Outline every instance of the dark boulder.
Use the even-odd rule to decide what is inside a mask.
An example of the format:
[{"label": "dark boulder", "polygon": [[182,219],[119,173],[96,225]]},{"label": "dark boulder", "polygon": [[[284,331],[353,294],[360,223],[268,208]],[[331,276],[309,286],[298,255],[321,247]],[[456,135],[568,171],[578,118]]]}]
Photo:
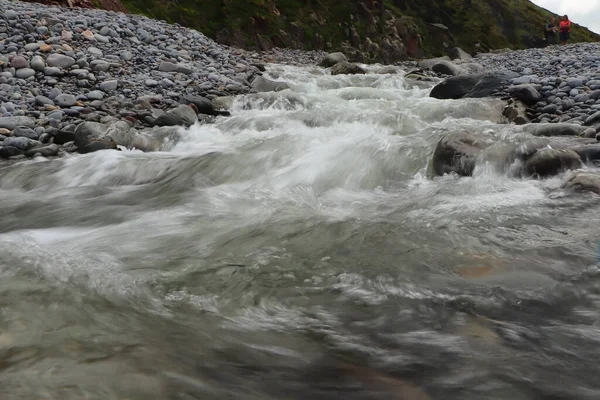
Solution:
[{"label": "dark boulder", "polygon": [[578,153],[573,150],[567,149],[541,149],[526,160],[524,167],[524,171],[528,176],[546,177],[554,175],[566,170],[580,168],[582,165],[582,161]]},{"label": "dark boulder", "polygon": [[69,142],[75,141],[75,136],[74,132],[67,131],[65,130],[60,130],[58,129],[52,132],[53,138],[53,142],[57,144],[62,145]]},{"label": "dark boulder", "polygon": [[508,87],[507,92],[512,96],[521,101],[527,105],[531,106],[536,104],[541,99],[541,95],[533,85],[527,84],[522,84],[520,85],[515,85]]},{"label": "dark boulder", "polygon": [[341,62],[334,65],[331,69],[331,75],[354,74],[366,74],[366,71],[357,65],[352,63],[346,62]]},{"label": "dark boulder", "polygon": [[92,142],[103,138],[107,131],[109,127],[104,124],[96,122],[87,121],[78,125],[73,135],[73,139],[76,145],[80,150]]},{"label": "dark boulder", "polygon": [[164,114],[159,116],[154,122],[155,126],[184,126],[188,127],[194,125],[197,121],[197,117],[196,113],[192,107],[186,105],[182,105],[168,111]]},{"label": "dark boulder", "polygon": [[484,149],[488,147],[488,143],[482,139],[474,135],[467,132],[453,132],[443,137],[438,143],[434,152],[433,159],[433,168],[436,174],[440,176],[453,172],[463,176],[468,176],[472,175],[477,157]]},{"label": "dark boulder", "polygon": [[212,101],[204,97],[195,95],[185,95],[180,99],[180,103],[187,105],[193,104],[199,114],[212,115],[218,115],[229,116],[230,114],[228,111],[216,110]]},{"label": "dark boulder", "polygon": [[430,94],[431,97],[439,99],[481,98],[490,96],[503,89],[508,83],[510,78],[509,74],[497,72],[498,73],[491,73],[463,76],[457,76],[451,77],[434,87]]},{"label": "dark boulder", "polygon": [[600,162],[600,144],[593,144],[579,147],[574,149],[581,158],[583,162],[590,163],[596,163]]},{"label": "dark boulder", "polygon": [[574,173],[561,187],[562,189],[570,191],[581,192],[592,192],[600,195],[600,175],[596,174],[588,173]]},{"label": "dark boulder", "polygon": [[15,147],[9,146],[0,146],[0,158],[7,158],[20,155],[23,154],[23,151]]}]

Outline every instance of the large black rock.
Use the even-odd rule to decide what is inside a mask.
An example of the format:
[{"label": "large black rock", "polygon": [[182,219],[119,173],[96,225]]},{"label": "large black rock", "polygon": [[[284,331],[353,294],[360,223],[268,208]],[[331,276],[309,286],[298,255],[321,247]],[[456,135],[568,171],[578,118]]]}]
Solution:
[{"label": "large black rock", "polygon": [[430,97],[441,99],[481,98],[491,96],[505,88],[508,84],[511,77],[509,74],[498,72],[493,73],[489,73],[473,75],[451,77],[434,87],[430,93]]},{"label": "large black rock", "polygon": [[600,163],[600,144],[593,144],[579,147],[574,149],[579,155],[584,162],[598,164],[596,163]]}]

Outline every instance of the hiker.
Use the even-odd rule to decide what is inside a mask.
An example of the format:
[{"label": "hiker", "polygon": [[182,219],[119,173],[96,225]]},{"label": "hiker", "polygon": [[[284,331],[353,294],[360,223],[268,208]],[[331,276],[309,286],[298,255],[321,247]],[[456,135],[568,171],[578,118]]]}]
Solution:
[{"label": "hiker", "polygon": [[560,23],[560,34],[559,32],[560,40],[562,45],[566,45],[568,40],[570,39],[571,22],[568,17],[567,15],[564,15]]},{"label": "hiker", "polygon": [[545,25],[545,35],[546,41],[548,46],[557,44],[555,32],[556,33],[557,30],[556,25],[556,17],[555,19],[554,17],[550,19],[549,23]]}]

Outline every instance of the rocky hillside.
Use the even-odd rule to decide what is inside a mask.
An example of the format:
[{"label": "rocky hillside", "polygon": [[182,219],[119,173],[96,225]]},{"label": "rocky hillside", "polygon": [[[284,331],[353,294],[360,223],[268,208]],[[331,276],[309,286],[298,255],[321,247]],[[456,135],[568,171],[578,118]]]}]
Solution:
[{"label": "rocky hillside", "polygon": [[[360,61],[374,60],[387,62],[410,57],[443,55],[447,49],[459,46],[470,52],[499,48],[525,48],[538,46],[543,33],[543,26],[552,13],[525,0],[264,0],[122,0],[130,11],[196,28],[221,43],[248,48],[267,49],[274,46],[307,49],[341,50]],[[572,35],[573,42],[596,41],[599,36],[580,26],[575,26]]]}]

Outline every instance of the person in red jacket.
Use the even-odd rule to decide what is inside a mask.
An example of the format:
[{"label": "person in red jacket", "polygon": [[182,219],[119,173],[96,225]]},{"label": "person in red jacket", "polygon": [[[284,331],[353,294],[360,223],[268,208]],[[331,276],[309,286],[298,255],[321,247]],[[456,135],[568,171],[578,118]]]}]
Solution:
[{"label": "person in red jacket", "polygon": [[560,32],[559,34],[560,40],[562,45],[566,45],[568,40],[570,39],[571,22],[568,17],[567,15],[564,15],[560,23],[559,28]]}]

